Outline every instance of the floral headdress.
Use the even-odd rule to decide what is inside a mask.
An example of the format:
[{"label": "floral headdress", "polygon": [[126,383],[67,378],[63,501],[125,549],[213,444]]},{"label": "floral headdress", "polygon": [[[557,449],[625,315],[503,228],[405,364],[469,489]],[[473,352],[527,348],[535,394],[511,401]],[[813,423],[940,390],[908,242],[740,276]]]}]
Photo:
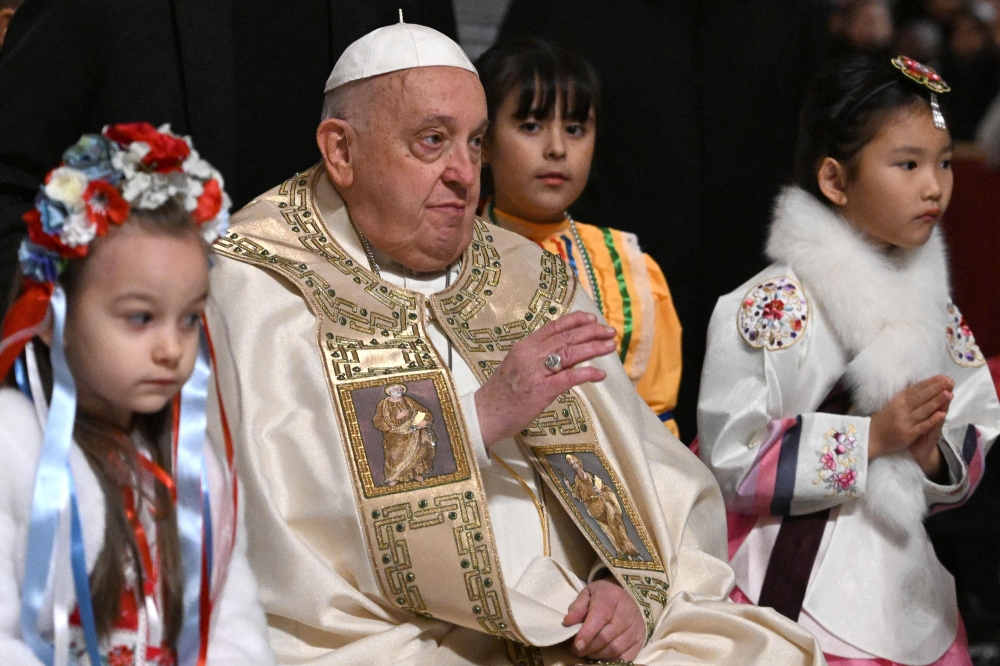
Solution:
[{"label": "floral headdress", "polygon": [[168,124],[156,129],[147,122],[106,126],[101,135],[87,134],[64,153],[62,164],[48,174],[35,200],[35,208],[24,215],[29,234],[20,247],[19,258],[25,276],[38,282],[54,282],[65,268],[67,259],[84,257],[92,240],[107,233],[110,225],[124,222],[132,208],[155,210],[171,200],[179,202],[200,227],[207,242],[212,243],[226,228],[231,201],[224,191],[222,175],[194,151],[189,137],[180,137],[172,133]]},{"label": "floral headdress", "polygon": [[[67,303],[59,278],[71,259],[86,257],[91,241],[126,221],[132,209],[155,210],[173,200],[187,211],[209,244],[226,230],[231,202],[224,191],[222,175],[196,153],[188,137],[174,135],[167,124],[157,129],[146,122],[107,126],[100,135],[87,134],[64,153],[62,164],[48,174],[31,210],[23,216],[29,232],[19,249],[19,260],[25,276],[24,291],[5,316],[0,343],[0,380],[17,364],[16,377],[21,390],[33,400],[40,421],[45,421],[44,438],[33,494],[20,614],[22,635],[41,663],[58,663],[54,656],[55,646],[67,644],[68,608],[61,602],[53,604],[49,625],[55,627],[55,641],[50,641],[41,634],[43,598],[67,599],[74,591],[90,663],[101,663],[74,484],[69,459],[77,403],[75,382],[66,361],[63,340]],[[206,400],[211,369],[211,346],[206,329],[202,331],[201,348],[193,372],[174,401],[173,474],[184,574],[184,619],[177,642],[178,664],[200,664],[207,644],[211,602],[220,585],[201,579],[201,572],[212,572],[213,532],[210,508],[219,498],[209,498],[204,456]],[[53,384],[47,407],[45,393],[32,353],[18,359],[33,337],[50,329],[52,336],[50,355]],[[230,442],[226,434],[229,486],[236,489]],[[72,576],[50,575],[50,568],[70,565]]]},{"label": "floral headdress", "polygon": [[94,238],[105,235],[112,225],[121,225],[133,209],[156,210],[169,201],[175,201],[188,211],[209,244],[219,237],[227,227],[231,202],[224,190],[222,175],[198,154],[189,138],[173,134],[167,124],[157,129],[148,123],[141,122],[106,126],[101,134],[86,134],[63,154],[62,163],[48,174],[35,199],[35,207],[23,215],[28,232],[19,249],[18,256],[25,279],[25,289],[4,320],[0,345],[0,379],[6,376],[26,343],[43,328],[54,287],[69,260],[85,257]]}]

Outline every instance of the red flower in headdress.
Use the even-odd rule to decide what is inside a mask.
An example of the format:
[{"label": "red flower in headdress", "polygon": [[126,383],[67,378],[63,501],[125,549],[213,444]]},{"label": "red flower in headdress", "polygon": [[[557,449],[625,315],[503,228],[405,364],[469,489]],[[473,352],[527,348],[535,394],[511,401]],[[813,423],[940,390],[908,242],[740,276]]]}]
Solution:
[{"label": "red flower in headdress", "polygon": [[162,172],[180,171],[183,163],[190,154],[190,148],[183,139],[159,132],[151,124],[144,122],[113,125],[108,127],[104,133],[106,137],[126,147],[136,141],[145,142],[151,150],[142,158],[142,163],[150,167],[155,171]]},{"label": "red flower in headdress", "polygon": [[222,206],[222,192],[217,180],[213,178],[204,183],[202,194],[199,196],[196,209],[192,213],[192,217],[195,222],[200,225],[215,218],[218,214]]},{"label": "red flower in headdress", "polygon": [[99,237],[107,232],[109,223],[122,224],[128,216],[130,209],[129,205],[114,186],[105,181],[95,180],[90,182],[83,196],[86,206],[88,219],[98,227],[96,233]]},{"label": "red flower in headdress", "polygon": [[34,243],[44,248],[52,251],[67,259],[80,258],[87,256],[88,245],[80,245],[73,247],[63,244],[57,235],[51,235],[45,232],[41,222],[41,213],[36,209],[31,209],[23,215],[22,219],[27,223],[29,239]]}]

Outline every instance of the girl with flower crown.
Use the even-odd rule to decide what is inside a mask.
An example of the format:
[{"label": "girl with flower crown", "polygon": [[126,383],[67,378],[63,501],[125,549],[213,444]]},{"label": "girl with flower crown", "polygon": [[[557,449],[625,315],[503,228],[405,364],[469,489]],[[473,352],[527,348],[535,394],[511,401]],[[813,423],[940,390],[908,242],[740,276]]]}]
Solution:
[{"label": "girl with flower crown", "polygon": [[952,142],[938,100],[949,88],[933,70],[903,56],[880,62],[864,56],[832,62],[814,80],[801,116],[796,183],[778,196],[766,251],[774,263],[717,303],[711,322],[698,411],[700,455],[718,479],[729,510],[729,549],[737,584],[734,599],[774,608],[813,633],[832,666],[893,665],[972,666],[951,577],[937,559],[922,523],[925,515],[965,503],[982,478],[985,455],[1000,433],[1000,405],[982,354],[950,295],[945,246],[939,224],[952,192]]},{"label": "girl with flower crown", "polygon": [[229,203],[220,175],[182,138],[144,123],[108,126],[101,135],[86,135],[63,155],[63,164],[49,174],[26,218],[29,234],[19,251],[24,286],[4,318],[0,357],[0,450],[5,458],[0,468],[0,663],[8,665],[270,664],[265,622],[246,557],[231,448],[218,457],[205,440],[205,404],[210,380],[211,342],[202,331],[201,319],[208,288],[208,244],[226,228]]}]

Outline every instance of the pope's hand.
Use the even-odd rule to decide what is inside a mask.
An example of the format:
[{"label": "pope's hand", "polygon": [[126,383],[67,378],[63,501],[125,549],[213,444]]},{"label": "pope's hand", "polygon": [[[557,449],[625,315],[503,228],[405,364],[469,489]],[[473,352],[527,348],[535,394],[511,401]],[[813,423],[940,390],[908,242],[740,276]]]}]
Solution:
[{"label": "pope's hand", "polygon": [[[514,345],[501,364],[474,395],[482,438],[487,449],[495,442],[515,435],[527,426],[563,392],[582,383],[602,381],[606,373],[596,368],[579,364],[616,350],[615,329],[600,323],[592,313],[574,312],[546,324]],[[546,367],[546,358],[556,353],[561,360],[561,366],[554,370]]]},{"label": "pope's hand", "polygon": [[637,656],[646,639],[646,624],[636,602],[625,590],[610,580],[598,580],[588,585],[571,605],[563,623],[565,627],[584,622],[573,640],[572,651],[578,656],[607,661],[630,661]]}]

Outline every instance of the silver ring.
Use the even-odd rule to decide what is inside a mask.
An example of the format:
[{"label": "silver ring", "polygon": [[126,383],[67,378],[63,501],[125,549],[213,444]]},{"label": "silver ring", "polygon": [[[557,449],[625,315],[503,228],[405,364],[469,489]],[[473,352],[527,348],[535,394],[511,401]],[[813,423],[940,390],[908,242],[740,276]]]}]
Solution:
[{"label": "silver ring", "polygon": [[562,360],[560,355],[557,353],[552,353],[547,356],[543,364],[552,372],[557,372],[561,370],[561,364]]}]

